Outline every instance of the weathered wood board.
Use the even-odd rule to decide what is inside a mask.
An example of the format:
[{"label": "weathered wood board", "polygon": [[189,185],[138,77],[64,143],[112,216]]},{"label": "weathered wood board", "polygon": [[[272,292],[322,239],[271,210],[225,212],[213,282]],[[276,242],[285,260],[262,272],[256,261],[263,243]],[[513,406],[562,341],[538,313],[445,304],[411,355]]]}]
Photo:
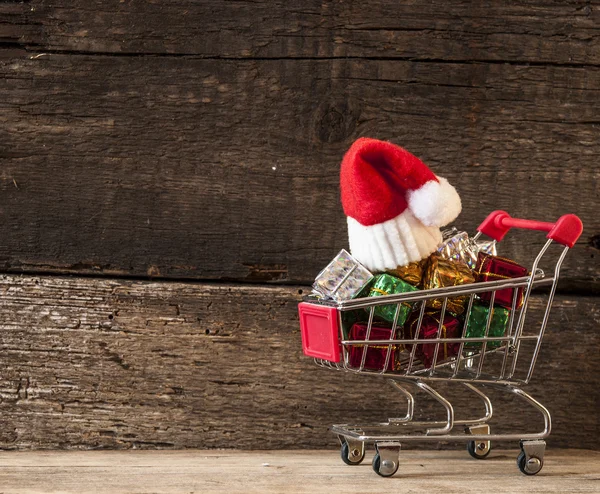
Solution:
[{"label": "weathered wood board", "polygon": [[[58,278],[4,275],[0,279],[0,415],[4,424],[0,431],[0,447],[7,449],[48,448],[114,448],[203,447],[263,449],[274,448],[334,447],[337,439],[326,429],[333,423],[381,421],[402,414],[405,403],[382,378],[352,376],[319,368],[302,355],[296,308],[302,287],[256,287],[240,285],[126,281],[79,278]],[[594,298],[560,296],[557,302],[530,390],[553,414],[554,428],[549,445],[597,448],[600,359],[598,355],[600,311]],[[539,431],[543,426],[540,415],[503,395],[492,394],[497,418],[491,424],[495,431]],[[453,387],[441,386],[457,406],[457,415],[474,416],[483,412],[483,404]],[[430,417],[443,417],[443,409],[417,396],[417,412]],[[538,316],[544,295],[534,299],[532,308]]]},{"label": "weathered wood board", "polygon": [[[307,283],[346,243],[345,219],[339,203],[338,174],[340,158],[353,140],[363,134],[396,141],[410,149],[456,185],[463,198],[464,212],[456,224],[470,231],[493,209],[504,209],[519,217],[553,220],[567,211],[580,215],[585,225],[584,238],[567,259],[562,275],[570,285],[585,291],[598,288],[600,221],[596,210],[600,179],[598,127],[600,76],[599,67],[578,68],[366,60],[203,60],[182,58],[79,56],[38,53],[0,61],[0,143],[0,211],[4,232],[0,248],[0,267],[10,271],[91,273],[114,275]],[[508,235],[502,254],[528,263],[543,243],[543,234]]]},{"label": "weathered wood board", "polygon": [[81,494],[128,494],[132,492],[188,493],[254,493],[265,494],[330,492],[355,492],[379,494],[383,492],[428,492],[434,494],[464,491],[465,485],[481,485],[485,492],[512,494],[516,492],[548,493],[596,493],[600,470],[600,453],[581,450],[552,450],[546,452],[544,469],[534,479],[518,473],[515,461],[517,450],[493,451],[486,461],[474,461],[464,452],[429,452],[401,451],[399,472],[393,477],[386,479],[378,478],[370,466],[370,455],[358,468],[344,465],[335,451],[173,451],[158,451],[14,452],[0,454],[0,483],[6,492],[23,494],[55,492]]},{"label": "weathered wood board", "polygon": [[[555,430],[549,444],[597,448],[598,424],[598,305],[592,294],[600,294],[600,221],[596,212],[600,187],[599,142],[600,41],[598,4],[586,0],[501,2],[477,6],[471,2],[319,1],[296,2],[183,0],[177,2],[28,0],[0,3],[0,272],[31,274],[0,280],[0,412],[4,420],[0,448],[242,447],[247,448],[334,446],[336,440],[325,430],[333,421],[382,420],[404,405],[376,381],[319,370],[301,355],[295,305],[303,288],[346,242],[345,219],[339,203],[338,166],[344,152],[355,138],[366,135],[395,141],[415,153],[458,187],[465,210],[456,225],[471,232],[489,211],[502,208],[517,216],[550,221],[570,211],[584,220],[584,236],[565,261],[555,313],[532,389],[555,415]],[[509,234],[499,251],[527,264],[543,244],[542,234]],[[496,411],[510,424],[540,426],[531,412],[514,411],[509,401],[500,397]],[[458,398],[459,410],[472,410],[470,397]],[[67,274],[122,278],[118,280],[53,276]],[[417,402],[421,413],[435,413],[431,403]],[[172,282],[142,282],[124,278],[164,278]],[[537,294],[535,302],[538,312],[545,295]]]},{"label": "weathered wood board", "polygon": [[312,58],[345,57],[435,60],[458,60],[492,62],[525,62],[582,65],[598,64],[600,60],[600,39],[597,28],[600,17],[597,2],[589,0],[505,2],[500,1],[477,4],[467,1],[398,2],[393,0],[356,2],[311,0],[302,2],[244,1],[234,2],[181,0],[175,3],[130,1],[42,1],[30,0],[26,2],[7,2],[0,9],[0,38],[18,45],[36,49],[117,54],[199,55],[205,57],[234,58]]}]

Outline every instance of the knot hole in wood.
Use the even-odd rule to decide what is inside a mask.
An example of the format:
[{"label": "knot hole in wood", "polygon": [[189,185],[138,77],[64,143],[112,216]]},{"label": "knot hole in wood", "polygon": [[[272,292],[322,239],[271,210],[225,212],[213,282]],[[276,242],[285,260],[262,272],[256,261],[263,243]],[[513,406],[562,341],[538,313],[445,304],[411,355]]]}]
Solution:
[{"label": "knot hole in wood", "polygon": [[322,104],[317,108],[316,115],[316,136],[319,141],[330,144],[344,141],[354,133],[358,119],[358,113],[346,100],[339,100],[337,101],[328,101]]}]

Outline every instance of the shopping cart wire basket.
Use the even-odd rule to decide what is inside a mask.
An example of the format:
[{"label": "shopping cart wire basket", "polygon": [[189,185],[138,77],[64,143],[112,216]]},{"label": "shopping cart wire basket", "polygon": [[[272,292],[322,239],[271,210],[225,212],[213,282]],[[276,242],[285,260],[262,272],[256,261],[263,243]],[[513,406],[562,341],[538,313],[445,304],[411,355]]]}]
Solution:
[{"label": "shopping cart wire basket", "polygon": [[[551,417],[547,409],[522,389],[531,379],[540,350],[559,276],[559,270],[568,251],[576,243],[584,228],[576,215],[564,215],[554,223],[517,219],[502,211],[493,211],[479,227],[475,239],[482,234],[500,242],[511,228],[547,231],[547,240],[536,257],[527,276],[377,297],[366,297],[338,302],[308,296],[298,305],[304,353],[313,357],[318,365],[335,370],[386,377],[407,400],[406,416],[389,419],[383,423],[364,425],[341,424],[331,427],[341,442],[341,456],[346,464],[357,465],[365,458],[365,444],[374,444],[376,451],[373,461],[374,471],[384,477],[392,476],[398,470],[400,445],[407,441],[466,441],[468,451],[474,458],[484,459],[490,451],[491,441],[499,440],[520,441],[521,451],[517,459],[518,468],[525,474],[535,475],[542,469],[546,438],[551,432]],[[485,392],[486,388],[498,389],[515,395],[540,412],[544,420],[544,428],[541,432],[514,434],[492,434],[488,423],[493,415],[492,401]],[[456,419],[451,402],[432,387],[437,381],[456,382],[482,401],[485,414],[477,419]],[[424,392],[443,406],[447,417],[445,421],[413,421],[415,399],[410,387]],[[448,302],[457,297],[468,297],[460,336],[446,338],[444,323]],[[512,305],[503,336],[490,334],[495,297],[502,290],[512,292]],[[489,302],[485,331],[481,337],[466,337],[466,328],[475,300],[481,301],[483,294]],[[423,339],[421,333],[428,300],[441,301],[438,330],[434,338]],[[396,310],[389,337],[383,338],[374,321],[375,308],[396,304]],[[366,316],[364,339],[350,339],[342,324],[346,317],[359,311]],[[529,309],[531,291],[538,286],[550,286],[541,320]],[[398,322],[402,304],[410,304],[415,315],[411,334],[407,335]],[[544,273],[539,267],[553,243],[562,245],[552,273]],[[369,348],[384,349],[386,361],[377,369],[367,366]],[[426,365],[418,356],[417,349],[426,346],[433,347],[433,356]],[[453,356],[446,358],[446,345],[455,345],[458,349]]]}]

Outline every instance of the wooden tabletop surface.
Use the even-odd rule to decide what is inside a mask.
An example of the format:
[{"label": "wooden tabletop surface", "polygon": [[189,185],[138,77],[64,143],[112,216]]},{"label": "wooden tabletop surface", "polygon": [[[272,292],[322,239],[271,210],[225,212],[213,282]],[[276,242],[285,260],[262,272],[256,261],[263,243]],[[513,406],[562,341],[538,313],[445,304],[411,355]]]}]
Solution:
[{"label": "wooden tabletop surface", "polygon": [[272,493],[355,492],[359,493],[404,492],[445,493],[471,491],[512,493],[519,492],[537,493],[600,492],[600,452],[581,450],[549,450],[546,455],[544,468],[538,476],[528,477],[519,472],[515,463],[517,451],[493,451],[485,461],[473,460],[463,451],[402,451],[399,472],[393,478],[381,478],[372,471],[369,454],[362,465],[353,467],[343,465],[337,451],[263,451],[249,452],[225,450],[181,450],[177,451],[72,451],[0,452],[0,492],[5,493],[177,493],[237,492],[250,493]]}]

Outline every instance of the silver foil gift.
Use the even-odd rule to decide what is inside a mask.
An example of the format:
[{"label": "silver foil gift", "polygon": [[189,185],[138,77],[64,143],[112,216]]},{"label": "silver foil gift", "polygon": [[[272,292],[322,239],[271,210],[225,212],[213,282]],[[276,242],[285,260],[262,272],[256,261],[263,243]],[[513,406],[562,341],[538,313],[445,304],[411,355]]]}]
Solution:
[{"label": "silver foil gift", "polygon": [[350,255],[346,250],[342,249],[337,255],[317,276],[313,284],[313,290],[320,297],[332,299],[338,301],[348,300],[358,295],[361,291],[373,277],[373,274],[369,271]]},{"label": "silver foil gift", "polygon": [[442,244],[437,251],[440,256],[446,259],[465,264],[472,269],[476,268],[479,251],[491,255],[497,255],[496,245],[496,241],[492,240],[488,241],[475,240],[469,237],[467,233],[460,231],[454,228],[442,232],[443,238]]}]

